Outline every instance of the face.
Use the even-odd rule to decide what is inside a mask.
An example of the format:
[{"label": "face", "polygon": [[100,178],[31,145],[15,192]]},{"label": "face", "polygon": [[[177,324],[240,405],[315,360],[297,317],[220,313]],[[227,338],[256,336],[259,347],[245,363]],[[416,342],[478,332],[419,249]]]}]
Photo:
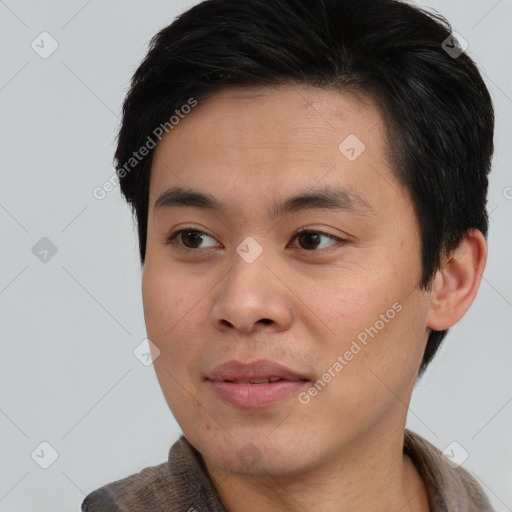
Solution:
[{"label": "face", "polygon": [[[242,474],[269,472],[276,475],[294,475],[328,463],[370,436],[403,429],[407,406],[427,339],[428,295],[417,287],[421,274],[420,236],[409,194],[394,177],[386,160],[387,143],[384,125],[378,106],[370,99],[319,88],[282,86],[268,89],[226,88],[198,105],[157,145],[152,168],[146,257],[143,273],[143,300],[148,336],[160,351],[154,365],[163,393],[185,436],[212,466]],[[247,384],[248,380],[272,378],[280,381]],[[218,365],[237,363],[227,369]]]}]

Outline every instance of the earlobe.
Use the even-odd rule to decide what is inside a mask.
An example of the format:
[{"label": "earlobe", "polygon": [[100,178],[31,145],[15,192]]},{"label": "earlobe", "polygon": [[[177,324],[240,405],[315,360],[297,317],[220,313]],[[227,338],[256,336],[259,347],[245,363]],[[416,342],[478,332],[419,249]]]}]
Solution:
[{"label": "earlobe", "polygon": [[443,330],[452,326],[462,318],[473,302],[478,291],[485,266],[487,257],[487,246],[484,236],[479,230],[473,229],[468,232],[458,248],[453,251],[445,260],[441,269],[437,272],[433,282],[430,298],[430,308],[427,315],[427,327],[436,330]]}]

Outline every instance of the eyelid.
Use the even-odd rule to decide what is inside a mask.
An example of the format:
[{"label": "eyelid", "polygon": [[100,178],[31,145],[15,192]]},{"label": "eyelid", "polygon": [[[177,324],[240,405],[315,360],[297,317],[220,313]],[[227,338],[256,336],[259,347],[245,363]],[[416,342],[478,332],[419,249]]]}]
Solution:
[{"label": "eyelid", "polygon": [[343,240],[343,239],[333,234],[326,232],[321,229],[308,227],[304,227],[297,229],[294,235],[295,236],[305,233],[312,233],[321,234],[334,239]]}]

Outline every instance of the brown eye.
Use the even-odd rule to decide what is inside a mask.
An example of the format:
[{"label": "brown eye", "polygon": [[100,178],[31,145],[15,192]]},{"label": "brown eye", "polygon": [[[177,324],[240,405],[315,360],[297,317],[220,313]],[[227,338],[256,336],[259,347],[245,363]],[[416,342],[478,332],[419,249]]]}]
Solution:
[{"label": "brown eye", "polygon": [[203,236],[199,232],[195,231],[184,231],[179,234],[179,238],[184,245],[189,248],[198,248],[203,240]]},{"label": "brown eye", "polygon": [[321,239],[318,233],[307,232],[305,233],[301,233],[297,238],[302,248],[310,250],[312,249],[316,249],[320,243]]},{"label": "brown eye", "polygon": [[[171,234],[167,239],[167,244],[177,246],[183,249],[199,249],[207,247],[213,247],[218,245],[215,239],[206,233],[195,229],[184,228]],[[207,243],[207,242],[209,238],[213,242]]]},{"label": "brown eye", "polygon": [[[306,230],[302,230],[296,234],[296,238],[298,242],[300,248],[304,249],[308,251],[313,251],[317,249],[321,249],[332,246],[339,242],[344,242],[344,240],[334,236],[320,231]],[[322,241],[327,240],[332,242],[331,244]]]}]

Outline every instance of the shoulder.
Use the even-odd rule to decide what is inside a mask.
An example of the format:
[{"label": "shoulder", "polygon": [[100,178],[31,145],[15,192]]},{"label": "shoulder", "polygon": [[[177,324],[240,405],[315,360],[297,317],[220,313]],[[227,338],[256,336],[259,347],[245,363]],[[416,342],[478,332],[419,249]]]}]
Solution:
[{"label": "shoulder", "polygon": [[463,510],[467,512],[494,512],[487,497],[476,479],[460,465],[451,462],[449,456],[445,456],[437,447],[413,432],[405,430],[404,451],[413,461],[427,488],[429,498],[433,512]]},{"label": "shoulder", "polygon": [[116,481],[107,484],[87,495],[82,504],[81,508],[82,512],[121,512],[127,510],[133,511],[144,510],[162,510],[158,490],[167,488],[173,484],[168,463],[163,463],[158,465],[145,468],[140,472]]},{"label": "shoulder", "polygon": [[82,512],[190,512],[202,510],[208,510],[214,512],[226,512],[210,479],[199,452],[182,435],[179,440],[174,443],[170,449],[167,462],[154,466],[148,467],[137,473],[120,480],[107,484],[86,496],[82,504]]}]

